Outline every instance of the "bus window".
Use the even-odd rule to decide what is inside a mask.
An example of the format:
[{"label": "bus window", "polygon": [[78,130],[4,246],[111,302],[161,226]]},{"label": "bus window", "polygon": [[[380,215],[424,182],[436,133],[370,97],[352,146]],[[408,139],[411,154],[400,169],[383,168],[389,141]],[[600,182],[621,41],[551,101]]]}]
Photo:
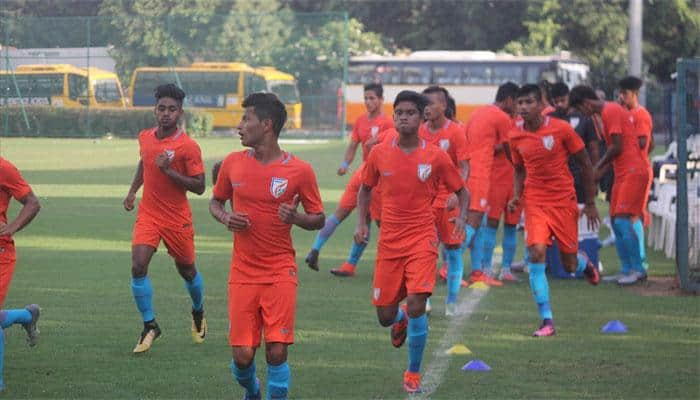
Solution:
[{"label": "bus window", "polygon": [[361,65],[352,65],[348,67],[348,82],[351,84],[366,84],[374,82],[375,69],[374,65],[368,65],[365,64]]},{"label": "bus window", "polygon": [[76,101],[78,100],[78,97],[83,97],[87,96],[88,81],[87,77],[81,76],[74,74],[68,74],[69,94],[69,99]]},{"label": "bus window", "polygon": [[442,85],[452,85],[461,84],[461,75],[462,71],[459,65],[442,65],[438,66],[433,66],[433,80],[435,84]]},{"label": "bus window", "polygon": [[542,69],[540,66],[535,65],[531,65],[526,67],[526,77],[525,82],[530,83],[535,83],[541,81]]},{"label": "bus window", "polygon": [[420,84],[425,85],[430,84],[431,80],[431,73],[429,65],[405,65],[403,69],[403,83],[410,84]]},{"label": "bus window", "polygon": [[94,85],[94,93],[95,99],[98,103],[117,102],[121,102],[122,96],[118,85],[115,80],[105,79],[107,80],[98,80]]},{"label": "bus window", "polygon": [[298,91],[295,82],[291,81],[268,81],[268,90],[276,94],[279,98],[282,103],[287,104],[295,104],[300,102],[299,97]]},{"label": "bus window", "polygon": [[493,79],[492,83],[499,85],[508,81],[516,82],[521,82],[523,78],[523,67],[516,65],[495,65],[493,69]]},{"label": "bus window", "polygon": [[249,94],[257,92],[266,91],[267,89],[266,83],[264,79],[256,74],[246,73],[245,90],[245,96],[247,97]]},{"label": "bus window", "polygon": [[3,97],[0,101],[4,102],[4,95],[8,97],[7,105],[16,105],[20,104],[35,105],[49,105],[53,96],[62,96],[64,87],[64,74],[39,74],[25,75],[21,74],[15,75],[9,73],[0,75],[0,87],[3,92]]},{"label": "bus window", "polygon": [[397,64],[381,64],[376,67],[374,79],[370,82],[372,82],[387,84],[398,84],[402,83],[401,72],[401,66]]},{"label": "bus window", "polygon": [[[154,89],[165,81],[165,74],[153,71],[138,71],[133,86],[133,102],[132,106],[154,106],[155,102],[154,95]],[[173,76],[170,81],[173,82],[175,81]]]},{"label": "bus window", "polygon": [[481,85],[492,84],[492,67],[484,65],[474,64],[476,65],[466,65],[462,67],[463,76],[462,81],[464,84]]},{"label": "bus window", "polygon": [[222,108],[226,106],[226,95],[230,93],[237,93],[238,81],[238,73],[224,72],[194,71],[178,72],[177,73],[183,89],[186,93],[185,101],[188,106],[203,107]]}]

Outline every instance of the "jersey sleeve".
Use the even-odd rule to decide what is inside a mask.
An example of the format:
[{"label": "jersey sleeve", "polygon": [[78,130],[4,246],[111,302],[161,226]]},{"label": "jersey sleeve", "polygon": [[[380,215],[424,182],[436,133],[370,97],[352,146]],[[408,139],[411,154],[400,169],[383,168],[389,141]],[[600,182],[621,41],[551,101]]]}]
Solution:
[{"label": "jersey sleeve", "polygon": [[517,141],[512,137],[515,135],[510,135],[509,142],[508,141],[511,154],[511,157],[513,165],[521,165],[523,164],[523,160],[521,154],[519,153],[519,149],[517,145]]},{"label": "jersey sleeve", "polygon": [[299,195],[300,201],[304,209],[307,214],[318,214],[323,213],[324,210],[316,177],[312,167],[307,164],[299,188]]},{"label": "jersey sleeve", "polygon": [[640,112],[640,116],[637,117],[638,119],[635,124],[637,129],[636,135],[640,137],[647,137],[651,136],[652,130],[652,120],[650,116],[646,113],[642,114]]},{"label": "jersey sleeve", "polygon": [[455,192],[464,187],[464,183],[456,167],[455,167],[446,153],[440,151],[436,159],[438,174],[438,178],[445,186],[450,193]]},{"label": "jersey sleeve", "polygon": [[371,151],[365,163],[361,181],[365,186],[372,187],[377,186],[379,178],[379,173],[377,163],[377,154],[378,154],[376,150],[377,146],[374,146]]},{"label": "jersey sleeve", "polygon": [[26,197],[32,190],[29,184],[24,180],[19,171],[15,166],[6,160],[2,160],[2,164],[0,166],[0,171],[2,175],[0,178],[0,188],[7,191],[11,196],[17,200],[20,200]]},{"label": "jersey sleeve", "polygon": [[568,124],[562,124],[563,129],[565,133],[563,141],[564,146],[569,154],[575,154],[584,149],[585,147],[583,141],[572,127]]},{"label": "jersey sleeve", "polygon": [[357,142],[361,142],[361,139],[359,133],[361,123],[360,122],[360,118],[358,118],[353,126],[353,129],[351,135],[351,140]]},{"label": "jersey sleeve", "polygon": [[605,126],[606,136],[619,135],[623,135],[623,126],[625,115],[621,111],[611,106],[607,112],[604,111],[601,116],[603,120]]},{"label": "jersey sleeve", "polygon": [[190,177],[200,175],[204,173],[204,165],[202,159],[201,150],[199,146],[196,142],[192,141],[187,150],[185,157],[185,162],[186,174]]},{"label": "jersey sleeve", "polygon": [[230,176],[230,171],[234,164],[233,158],[229,156],[222,163],[220,167],[218,176],[215,184],[213,190],[213,197],[218,200],[223,201],[231,199],[233,194],[233,189],[231,185]]},{"label": "jersey sleeve", "polygon": [[511,119],[506,115],[501,115],[498,119],[496,126],[496,144],[507,143],[508,139],[508,132],[513,128],[513,123]]},{"label": "jersey sleeve", "polygon": [[469,160],[470,158],[466,137],[463,133],[461,127],[457,127],[454,131],[453,140],[455,144],[455,148],[457,159],[458,161]]}]

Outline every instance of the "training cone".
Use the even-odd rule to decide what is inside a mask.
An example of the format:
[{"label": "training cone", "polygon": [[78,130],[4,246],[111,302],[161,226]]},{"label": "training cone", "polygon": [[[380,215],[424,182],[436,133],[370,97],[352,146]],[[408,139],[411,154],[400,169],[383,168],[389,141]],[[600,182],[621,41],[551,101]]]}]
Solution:
[{"label": "training cone", "polygon": [[472,360],[463,366],[462,369],[464,371],[490,371],[491,367],[481,360],[475,359],[476,360]]},{"label": "training cone", "polygon": [[625,333],[628,331],[627,328],[621,321],[617,320],[612,320],[607,323],[601,328],[601,332],[604,333]]},{"label": "training cone", "polygon": [[481,290],[485,290],[489,288],[489,287],[486,283],[479,281],[470,285],[469,288],[474,289]]},{"label": "training cone", "polygon": [[445,354],[452,355],[459,355],[470,354],[472,353],[470,349],[468,349],[465,345],[461,344],[453,345],[450,349],[446,350]]}]

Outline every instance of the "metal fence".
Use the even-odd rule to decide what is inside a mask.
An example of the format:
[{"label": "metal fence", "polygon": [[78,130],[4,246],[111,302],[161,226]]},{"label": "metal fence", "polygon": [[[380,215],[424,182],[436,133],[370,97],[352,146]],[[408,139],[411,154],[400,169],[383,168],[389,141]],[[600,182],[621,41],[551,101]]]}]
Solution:
[{"label": "metal fence", "polygon": [[[341,135],[345,130],[343,83],[347,74],[349,25],[346,13],[232,13],[224,15],[213,15],[148,17],[144,16],[45,18],[23,17],[0,19],[0,103],[2,118],[2,136],[61,136],[92,137],[104,135],[117,124],[112,119],[143,120],[143,112],[153,106],[152,92],[156,84],[166,82],[178,83],[187,93],[185,108],[211,114],[216,128],[225,131],[238,124],[243,97],[254,91],[274,91],[286,103],[289,116],[287,135]],[[122,133],[126,134],[133,129],[128,125]],[[138,68],[153,67],[150,71]],[[134,112],[139,118],[130,118]]]}]

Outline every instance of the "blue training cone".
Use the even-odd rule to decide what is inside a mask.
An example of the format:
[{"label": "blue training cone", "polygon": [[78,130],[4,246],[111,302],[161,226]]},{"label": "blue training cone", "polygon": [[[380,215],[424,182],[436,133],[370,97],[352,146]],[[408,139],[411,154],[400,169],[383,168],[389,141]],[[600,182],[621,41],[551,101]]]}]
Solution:
[{"label": "blue training cone", "polygon": [[602,327],[601,330],[602,333],[625,333],[628,331],[626,326],[621,321],[617,320],[611,320]]},{"label": "blue training cone", "polygon": [[476,359],[470,361],[462,367],[463,372],[464,371],[490,371],[491,367],[481,360]]}]

